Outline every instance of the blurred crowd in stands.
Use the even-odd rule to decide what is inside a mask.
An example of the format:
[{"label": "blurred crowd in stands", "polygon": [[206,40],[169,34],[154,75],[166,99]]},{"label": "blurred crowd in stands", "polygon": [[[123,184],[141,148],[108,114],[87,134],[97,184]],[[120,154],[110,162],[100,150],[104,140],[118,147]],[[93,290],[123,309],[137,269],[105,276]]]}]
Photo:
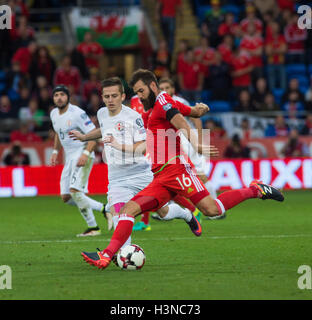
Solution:
[{"label": "blurred crowd in stands", "polygon": [[[199,101],[210,102],[213,111],[261,112],[284,111],[284,115],[277,115],[274,123],[258,136],[292,136],[290,148],[299,135],[312,135],[312,88],[311,84],[312,66],[312,31],[298,28],[298,15],[295,10],[303,1],[285,0],[240,0],[236,1],[216,0],[206,1],[198,0],[192,2],[201,32],[200,42],[195,46],[191,46],[188,40],[182,39],[177,43],[177,50],[173,50],[172,42],[160,41],[157,50],[152,57],[151,66],[158,78],[168,76],[175,79],[178,93],[191,102]],[[20,126],[10,132],[10,137],[0,135],[0,142],[29,141],[49,141],[53,139],[53,133],[49,121],[44,121],[48,117],[53,105],[51,94],[53,86],[62,83],[69,87],[71,94],[71,103],[79,105],[86,110],[95,123],[96,113],[101,104],[101,83],[99,75],[99,62],[105,53],[104,49],[97,43],[93,41],[91,33],[86,32],[82,43],[75,47],[66,47],[66,53],[59,63],[53,58],[48,47],[40,44],[36,39],[36,32],[29,21],[29,11],[23,0],[11,0],[7,2],[12,9],[12,29],[0,31],[1,50],[0,55],[0,119],[3,130],[10,127],[10,122],[3,121],[11,118],[20,120]],[[174,32],[175,28],[164,23],[168,11],[163,11],[163,6],[172,2],[178,8],[182,2],[178,0],[167,1],[159,0],[159,18],[166,32]],[[211,118],[204,123],[204,128],[211,129],[212,137],[227,137],[226,129]],[[250,136],[257,136],[257,132],[251,132],[246,119],[241,125],[241,131],[231,137],[234,150],[240,139],[246,138],[246,133]],[[221,100],[225,109],[214,108]],[[168,10],[174,20],[176,11]],[[297,125],[296,119],[304,120]],[[285,154],[290,152],[286,147]]]}]

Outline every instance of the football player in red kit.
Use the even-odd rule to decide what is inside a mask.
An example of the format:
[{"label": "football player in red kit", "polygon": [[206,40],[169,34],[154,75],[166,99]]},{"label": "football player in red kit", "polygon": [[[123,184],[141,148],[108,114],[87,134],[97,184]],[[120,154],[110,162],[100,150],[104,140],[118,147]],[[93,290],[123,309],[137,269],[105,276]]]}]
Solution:
[{"label": "football player in red kit", "polygon": [[[282,193],[272,186],[265,184],[260,181],[253,181],[248,187],[235,190],[226,191],[220,194],[217,199],[213,199],[203,184],[198,178],[192,167],[187,161],[181,149],[179,136],[176,131],[181,130],[199,153],[206,155],[213,155],[216,151],[214,147],[199,144],[186,120],[176,106],[176,102],[165,92],[161,92],[155,75],[148,70],[140,69],[133,74],[130,84],[142,102],[147,113],[146,125],[148,129],[146,143],[147,150],[152,160],[152,170],[154,174],[154,178],[152,182],[124,205],[120,212],[120,219],[109,244],[104,250],[95,252],[81,252],[82,256],[86,262],[101,269],[107,268],[113,257],[118,251],[131,234],[135,217],[143,212],[157,210],[178,194],[191,200],[198,209],[206,216],[217,216],[224,215],[226,211],[246,200],[254,198],[264,199],[272,199],[278,201],[284,201]],[[203,105],[202,113],[199,117],[210,110],[207,106]],[[191,107],[189,115],[194,116],[191,112]]]}]

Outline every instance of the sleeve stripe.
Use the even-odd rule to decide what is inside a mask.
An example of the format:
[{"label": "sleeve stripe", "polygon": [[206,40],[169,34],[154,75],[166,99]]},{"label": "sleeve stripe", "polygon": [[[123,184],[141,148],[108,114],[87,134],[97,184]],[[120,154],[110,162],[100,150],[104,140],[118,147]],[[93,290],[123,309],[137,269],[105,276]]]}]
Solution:
[{"label": "sleeve stripe", "polygon": [[165,100],[165,96],[164,98],[161,94],[161,96],[159,96],[160,103],[164,105],[165,104],[167,103],[166,98]]}]

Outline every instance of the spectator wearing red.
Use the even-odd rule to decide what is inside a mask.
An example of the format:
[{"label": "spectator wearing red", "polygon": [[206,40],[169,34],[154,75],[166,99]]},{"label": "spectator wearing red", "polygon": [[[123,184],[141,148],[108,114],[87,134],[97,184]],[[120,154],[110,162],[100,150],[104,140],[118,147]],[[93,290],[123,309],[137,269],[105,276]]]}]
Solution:
[{"label": "spectator wearing red", "polygon": [[202,65],[197,61],[195,59],[194,53],[192,48],[188,48],[186,55],[186,60],[178,74],[178,78],[179,86],[181,90],[181,94],[184,98],[192,103],[199,101],[201,97],[201,91],[203,87],[204,81],[204,71]]},{"label": "spectator wearing red", "polygon": [[218,33],[220,37],[224,37],[226,35],[230,35],[235,36],[237,32],[237,28],[239,28],[239,24],[235,22],[235,17],[233,13],[229,12],[230,13],[226,13],[225,17],[225,21],[219,26]]},{"label": "spectator wearing red", "polygon": [[205,37],[201,37],[199,46],[194,49],[194,53],[196,61],[198,61],[202,66],[203,71],[204,69],[204,75],[206,79],[209,75],[209,66],[210,66],[214,63],[216,50],[209,45],[209,40]]},{"label": "spectator wearing red", "polygon": [[78,51],[82,53],[85,58],[85,61],[87,68],[91,68],[96,67],[94,68],[99,68],[100,62],[100,60],[103,55],[104,51],[101,45],[98,43],[92,40],[92,33],[88,31],[84,33],[84,41],[79,44],[77,48]]},{"label": "spectator wearing red", "polygon": [[27,18],[29,18],[29,11],[24,1],[20,0],[9,0],[7,4],[11,9],[11,24],[12,28],[10,30],[10,35],[12,40],[15,40],[17,36],[16,17],[19,16],[24,16]]},{"label": "spectator wearing red", "polygon": [[241,29],[243,33],[247,33],[248,31],[248,26],[252,24],[255,25],[256,33],[261,34],[262,34],[263,28],[263,24],[261,20],[256,16],[256,10],[255,6],[251,4],[247,4],[246,7],[246,18],[242,19],[240,23]]},{"label": "spectator wearing red", "polygon": [[30,130],[31,122],[25,121],[23,122],[21,122],[20,127],[18,130],[14,130],[11,134],[10,137],[10,141],[12,142],[16,141],[25,142],[41,142],[42,140],[42,138],[38,135]]},{"label": "spectator wearing red", "polygon": [[86,102],[88,102],[90,98],[91,93],[93,92],[97,92],[100,97],[101,95],[102,89],[100,80],[99,79],[99,73],[97,68],[91,68],[89,71],[90,75],[88,80],[84,82],[82,91],[83,93],[83,100]]},{"label": "spectator wearing red", "polygon": [[45,46],[40,46],[34,54],[32,58],[31,64],[30,67],[30,74],[32,78],[32,81],[34,85],[36,84],[36,80],[39,76],[43,76],[47,79],[48,85],[52,86],[53,82],[53,76],[56,69],[56,65],[55,61],[50,54],[49,49]]},{"label": "spectator wearing red", "polygon": [[168,48],[171,54],[173,53],[174,45],[174,39],[176,27],[176,16],[182,16],[182,0],[158,0],[156,7],[156,20],[160,21],[162,30],[164,35],[168,41]]},{"label": "spectator wearing red", "polygon": [[232,36],[228,34],[223,37],[223,41],[221,42],[217,48],[218,52],[221,54],[222,58],[222,59],[225,63],[230,64],[232,60],[233,56],[233,53],[234,41]]},{"label": "spectator wearing red", "polygon": [[29,71],[30,64],[33,56],[37,48],[37,43],[34,41],[30,41],[27,47],[22,47],[17,50],[13,56],[12,60],[12,64],[13,63],[17,61],[20,63],[20,70],[25,74],[27,74]]},{"label": "spectator wearing red", "polygon": [[179,42],[179,46],[177,56],[176,71],[179,72],[179,71],[182,67],[185,62],[185,55],[189,46],[189,43],[187,39],[181,39]]},{"label": "spectator wearing red", "polygon": [[255,24],[250,23],[247,27],[247,31],[242,40],[240,44],[241,49],[245,51],[250,55],[251,59],[251,63],[253,67],[252,75],[252,79],[254,83],[255,83],[258,78],[263,76],[263,62],[262,57],[264,44],[262,36],[257,33]]},{"label": "spectator wearing red", "polygon": [[293,12],[295,8],[295,1],[293,0],[277,0],[278,8],[279,6],[280,10],[285,10],[285,9],[289,10]]},{"label": "spectator wearing red", "polygon": [[232,86],[233,86],[236,97],[238,96],[241,90],[248,90],[250,89],[251,81],[251,73],[253,69],[251,58],[247,52],[243,52],[239,47],[235,49],[233,57],[231,63],[231,68]]},{"label": "spectator wearing red", "polygon": [[305,41],[308,35],[306,29],[300,29],[298,26],[298,14],[292,14],[291,18],[286,26],[284,30],[284,34],[286,42],[288,47],[287,54],[287,63],[304,63]]},{"label": "spectator wearing red", "polygon": [[280,33],[280,28],[278,23],[274,22],[271,25],[271,35],[267,35],[265,41],[265,52],[267,60],[268,83],[271,91],[278,87],[283,88],[281,89],[286,90],[287,83],[287,79],[285,67],[284,62],[285,64],[285,55],[287,51],[287,46],[286,41],[284,35]]},{"label": "spectator wearing red", "polygon": [[81,76],[78,68],[71,65],[71,60],[70,56],[66,55],[62,58],[61,66],[56,69],[54,76],[54,86],[58,85],[59,84],[63,84],[66,86],[71,87],[71,85],[74,89],[75,94],[80,95],[81,87]]}]

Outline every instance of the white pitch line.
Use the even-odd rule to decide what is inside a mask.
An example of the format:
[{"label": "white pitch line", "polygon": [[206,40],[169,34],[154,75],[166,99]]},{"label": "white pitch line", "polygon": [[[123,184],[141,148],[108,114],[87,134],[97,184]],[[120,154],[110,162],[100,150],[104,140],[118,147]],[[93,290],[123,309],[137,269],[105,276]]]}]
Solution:
[{"label": "white pitch line", "polygon": [[[227,236],[209,236],[204,239],[212,240],[245,239],[262,239],[271,238],[275,239],[288,238],[311,238],[312,234],[295,234],[291,235],[249,235]],[[4,241],[0,241],[0,245],[3,244],[20,244],[43,243],[62,243],[89,242],[93,242],[110,241],[110,238],[102,238],[97,237],[90,239],[91,238],[85,239],[78,239],[56,240],[58,239],[50,240],[20,240]],[[175,237],[177,238],[171,237],[173,238],[140,238],[139,241],[167,241],[178,240],[176,241],[183,240],[195,240],[199,241],[200,239],[193,237]]]}]

